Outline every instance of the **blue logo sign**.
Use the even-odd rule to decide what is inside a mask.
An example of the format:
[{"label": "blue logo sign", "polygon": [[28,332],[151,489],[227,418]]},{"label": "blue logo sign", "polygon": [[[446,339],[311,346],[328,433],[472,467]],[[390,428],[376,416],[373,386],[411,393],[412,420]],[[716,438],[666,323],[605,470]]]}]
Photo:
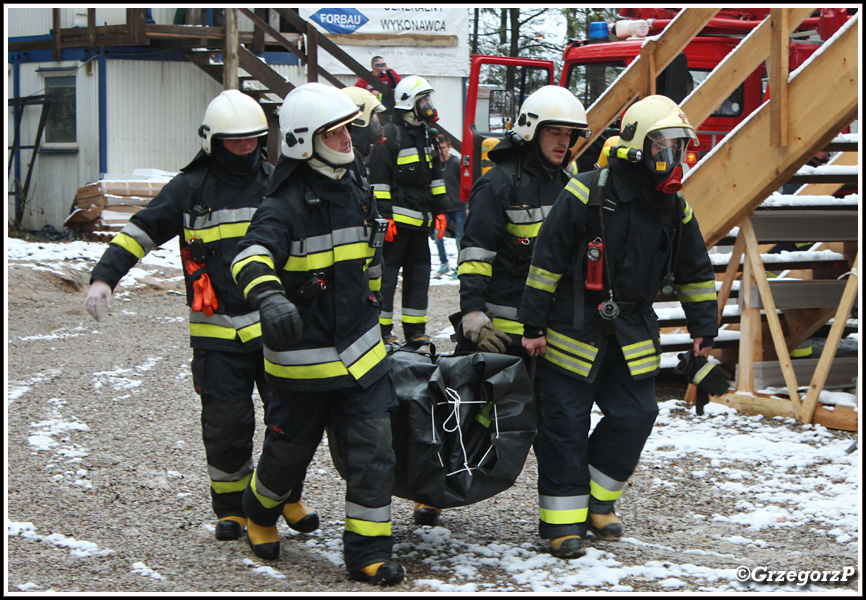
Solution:
[{"label": "blue logo sign", "polygon": [[328,32],[335,34],[351,34],[368,22],[368,18],[353,8],[325,8],[318,11],[310,17]]}]

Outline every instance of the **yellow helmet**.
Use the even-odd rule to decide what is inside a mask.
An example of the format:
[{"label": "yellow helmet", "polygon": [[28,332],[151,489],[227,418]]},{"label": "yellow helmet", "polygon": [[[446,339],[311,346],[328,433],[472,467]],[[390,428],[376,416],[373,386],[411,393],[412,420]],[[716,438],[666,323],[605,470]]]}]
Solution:
[{"label": "yellow helmet", "polygon": [[646,138],[655,139],[662,137],[669,139],[686,138],[697,147],[698,139],[692,126],[686,116],[675,102],[666,96],[652,95],[634,103],[625,112],[621,120],[620,136],[620,145],[643,151]]},{"label": "yellow helmet", "polygon": [[619,145],[620,140],[620,136],[610,136],[604,143],[596,163],[596,167],[603,168],[608,165],[608,159],[611,147]]},{"label": "yellow helmet", "polygon": [[673,193],[682,188],[682,166],[686,148],[690,142],[697,146],[698,139],[694,129],[678,105],[669,98],[659,95],[652,95],[636,102],[626,110],[621,119],[620,136],[620,147],[642,152],[640,163],[657,185],[656,189],[665,193]]},{"label": "yellow helmet", "polygon": [[353,126],[364,128],[370,125],[373,113],[383,112],[385,108],[378,98],[368,90],[354,86],[343,88],[343,90],[352,100],[362,113],[352,123]]}]

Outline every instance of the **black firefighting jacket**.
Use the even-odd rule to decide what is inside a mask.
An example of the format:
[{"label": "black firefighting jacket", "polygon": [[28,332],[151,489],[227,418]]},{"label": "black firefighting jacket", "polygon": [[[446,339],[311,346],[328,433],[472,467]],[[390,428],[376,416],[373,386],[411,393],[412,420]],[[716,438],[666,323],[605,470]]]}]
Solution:
[{"label": "black firefighting jacket", "polygon": [[[593,173],[580,174],[570,180],[558,198],[540,231],[518,317],[525,327],[527,337],[536,337],[544,330],[548,350],[543,356],[554,368],[579,379],[593,380],[597,372],[595,359],[607,343],[619,343],[634,379],[653,377],[660,368],[660,338],[657,318],[652,308],[669,265],[673,265],[674,287],[684,310],[690,337],[716,338],[718,327],[714,271],[696,219],[690,206],[671,195],[664,197],[648,188],[649,183],[634,177],[631,167],[613,159],[603,215],[587,232],[588,204]],[[586,291],[586,259],[576,264],[578,255],[585,258],[588,241],[603,240],[603,260],[606,265],[605,290]],[[609,297],[611,286],[614,300],[622,312],[613,320],[603,320],[597,307]],[[674,236],[675,219],[680,219],[679,243]],[[645,199],[649,196],[662,206],[654,207]],[[576,311],[575,296],[580,303]]]},{"label": "black firefighting jacket", "polygon": [[134,214],[121,232],[116,235],[92,272],[91,280],[103,280],[114,288],[125,274],[150,251],[179,235],[181,250],[195,237],[203,240],[208,256],[204,270],[191,277],[184,268],[187,302],[191,307],[193,298],[193,279],[204,273],[208,273],[219,307],[212,316],[190,310],[190,344],[192,348],[231,351],[259,351],[262,346],[258,311],[247,303],[232,281],[230,266],[237,252],[237,243],[243,237],[254,214],[263,199],[273,167],[264,160],[256,173],[248,177],[229,175],[216,168],[212,158],[200,151],[192,162],[181,170],[144,209]]},{"label": "black firefighting jacket", "polygon": [[[531,254],[541,225],[569,178],[562,169],[544,166],[534,145],[513,148],[499,164],[476,181],[471,192],[468,213],[458,261],[458,274],[460,281],[460,307],[463,314],[476,310],[486,311],[491,318],[494,327],[512,335],[516,344],[523,333],[523,327],[517,320],[517,312],[529,272]],[[510,145],[507,140],[499,145]]]},{"label": "black firefighting jacket", "polygon": [[351,387],[356,382],[366,388],[388,372],[388,363],[378,324],[379,306],[373,291],[378,290],[381,282],[381,251],[371,245],[377,210],[371,194],[353,181],[351,168],[340,180],[332,180],[316,172],[307,165],[282,157],[277,165],[267,197],[260,207],[239,247],[231,269],[236,282],[246,298],[270,290],[282,290],[299,311],[304,326],[302,339],[286,348],[264,348],[265,368],[275,386],[292,390],[324,390]]},{"label": "black firefighting jacket", "polygon": [[370,182],[382,217],[393,220],[398,227],[427,230],[433,225],[436,215],[446,212],[445,195],[444,168],[437,149],[433,144],[434,139],[427,125],[409,126],[402,117],[403,111],[396,111],[397,117],[384,128],[385,141],[374,147],[369,163]]}]

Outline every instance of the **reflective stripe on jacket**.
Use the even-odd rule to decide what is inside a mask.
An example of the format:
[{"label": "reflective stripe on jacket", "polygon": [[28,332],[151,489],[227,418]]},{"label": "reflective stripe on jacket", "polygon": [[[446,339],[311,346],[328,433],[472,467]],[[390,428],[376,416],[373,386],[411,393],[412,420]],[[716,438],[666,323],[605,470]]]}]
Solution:
[{"label": "reflective stripe on jacket", "polygon": [[370,182],[381,216],[392,220],[400,226],[418,229],[427,229],[433,226],[436,215],[446,212],[444,168],[437,149],[433,148],[432,137],[426,124],[411,127],[402,118],[403,111],[396,111],[397,115],[384,129],[385,141],[375,147],[372,152],[369,163]]},{"label": "reflective stripe on jacket", "polygon": [[[240,245],[231,270],[244,296],[270,289],[282,290],[299,311],[304,323],[303,338],[288,348],[265,348],[265,368],[275,384],[288,389],[311,390],[346,388],[357,382],[365,387],[387,373],[386,353],[378,324],[379,306],[371,289],[368,269],[380,269],[382,252],[371,247],[372,224],[377,215],[375,203],[365,209],[348,173],[338,181],[326,178],[302,163],[261,205]],[[324,289],[312,297],[302,292],[311,281],[323,283]],[[309,193],[318,201],[299,211]]]},{"label": "reflective stripe on jacket", "polygon": [[[623,309],[619,317],[605,323],[598,312],[598,305],[607,299],[605,293],[585,290],[585,264],[575,266],[575,257],[581,254],[579,246],[602,236],[601,223],[596,221],[593,230],[584,235],[592,173],[581,174],[571,180],[560,195],[540,231],[518,316],[528,331],[545,330],[549,350],[544,356],[552,366],[574,377],[593,380],[596,372],[594,358],[612,338],[621,347],[631,374],[636,379],[654,376],[660,368],[659,322],[652,308],[667,269],[673,223],[673,196],[667,209],[656,209],[638,195],[639,185],[628,179],[630,166],[612,165],[613,172],[607,194],[615,203],[615,210],[603,211],[604,233],[604,260],[613,280],[614,299]],[[680,218],[682,231],[673,279],[686,316],[690,336],[714,338],[718,331],[715,276],[697,221],[687,203]],[[574,309],[575,277],[579,282],[583,303],[583,322],[575,323],[576,313]]]},{"label": "reflective stripe on jacket", "polygon": [[[209,277],[219,304],[217,311],[211,316],[189,310],[190,344],[193,348],[229,351],[261,350],[258,311],[248,304],[233,282],[230,269],[237,247],[265,193],[269,175],[274,167],[263,161],[260,169],[251,181],[222,175],[212,165],[212,159],[201,151],[190,165],[170,181],[146,207],[131,216],[129,221],[114,238],[92,273],[92,278],[106,281],[113,289],[123,276],[140,260],[155,248],[178,236],[181,249],[193,238],[201,239],[210,255],[205,270]],[[192,305],[193,296],[192,277],[179,265],[185,277],[188,306]]]}]

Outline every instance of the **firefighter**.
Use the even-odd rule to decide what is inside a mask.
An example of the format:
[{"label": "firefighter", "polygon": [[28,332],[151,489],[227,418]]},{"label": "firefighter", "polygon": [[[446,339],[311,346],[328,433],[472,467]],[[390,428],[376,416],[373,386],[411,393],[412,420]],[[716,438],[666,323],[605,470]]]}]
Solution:
[{"label": "firefighter", "polygon": [[346,517],[343,538],[345,563],[350,579],[378,585],[391,585],[403,581],[403,570],[391,557],[393,543],[390,518],[395,459],[391,443],[391,413],[397,402],[378,322],[379,308],[368,280],[368,270],[380,260],[383,234],[372,195],[355,176],[351,167],[354,158],[349,127],[360,111],[343,91],[325,84],[308,83],[287,94],[280,111],[281,152],[266,197],[240,243],[231,269],[238,287],[261,315],[266,377],[276,391],[268,406],[268,435],[243,503],[248,517],[247,541],[255,555],[270,561],[278,558],[280,550],[276,522],[293,489],[301,480],[331,419],[342,442],[346,483]]},{"label": "firefighter", "polygon": [[[192,371],[194,387],[201,399],[202,436],[205,447],[213,510],[218,518],[214,536],[219,540],[240,539],[247,523],[241,500],[253,472],[253,445],[255,422],[253,391],[255,385],[266,407],[272,392],[264,377],[261,335],[258,312],[244,300],[231,279],[230,265],[238,244],[263,197],[272,168],[265,154],[268,127],[265,114],[258,102],[237,90],[226,90],[209,103],[199,130],[203,150],[142,210],[133,215],[120,233],[115,236],[93,271],[85,307],[96,320],[100,320],[120,279],[150,251],[178,235],[180,243],[190,320],[190,344],[193,349]],[[301,482],[288,501],[284,515],[290,528],[309,533],[318,527],[318,516],[301,501]]]},{"label": "firefighter", "polygon": [[375,95],[368,91],[359,87],[350,86],[342,89],[357,106],[361,113],[352,124],[351,131],[353,150],[356,156],[356,160],[361,160],[365,167],[369,159],[372,150],[384,140],[383,131],[379,118],[380,114],[386,109]]},{"label": "firefighter", "polygon": [[395,114],[391,122],[384,127],[385,141],[374,149],[370,161],[370,179],[382,217],[390,220],[388,233],[383,251],[384,270],[382,284],[381,330],[385,344],[390,346],[398,342],[393,330],[394,299],[399,271],[403,269],[402,300],[402,324],[406,344],[430,342],[426,334],[428,291],[430,272],[430,253],[428,233],[432,227],[443,234],[446,226],[444,168],[429,126],[438,119],[431,97],[434,90],[426,80],[417,76],[408,76],[399,82],[395,90]]},{"label": "firefighter", "polygon": [[[622,536],[622,525],[613,508],[634,469],[657,416],[654,381],[660,367],[659,327],[652,305],[661,289],[675,290],[685,312],[695,355],[708,355],[718,330],[715,276],[694,212],[680,196],[683,154],[690,142],[698,143],[694,130],[678,106],[667,97],[652,95],[631,105],[623,115],[618,150],[609,152],[609,166],[573,177],[559,196],[539,233],[517,319],[525,325],[523,345],[530,355],[542,355],[543,416],[536,445],[541,537],[551,540],[551,554],[569,559],[584,555],[587,527],[602,540],[615,540]],[[589,437],[590,413],[595,401],[604,415]]]}]

